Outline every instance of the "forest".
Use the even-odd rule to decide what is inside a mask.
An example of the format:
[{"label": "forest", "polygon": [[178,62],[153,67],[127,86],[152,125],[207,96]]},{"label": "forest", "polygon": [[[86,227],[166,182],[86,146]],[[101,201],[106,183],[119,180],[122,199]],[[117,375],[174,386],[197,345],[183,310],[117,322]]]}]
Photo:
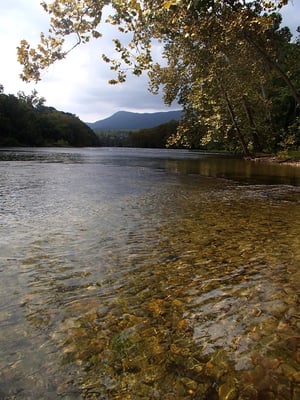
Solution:
[{"label": "forest", "polygon": [[146,128],[134,130],[94,130],[99,139],[100,146],[123,147],[152,148],[163,148],[167,147],[168,140],[170,136],[176,133],[179,122],[174,120],[170,121],[151,128]]},{"label": "forest", "polygon": [[[103,54],[103,59],[115,73],[115,79],[110,79],[109,84],[117,84],[125,81],[129,72],[137,76],[147,71],[149,79],[149,90],[153,93],[163,92],[165,104],[178,103],[183,111],[183,117],[175,133],[168,139],[167,146],[194,148],[217,147],[240,152],[247,157],[260,153],[283,152],[300,149],[300,40],[297,33],[282,25],[281,10],[290,0],[160,0],[94,1],[86,0],[75,5],[65,0],[57,0],[49,4],[43,3],[44,10],[52,17],[48,36],[42,33],[40,44],[34,49],[24,38],[18,49],[19,62],[24,66],[22,76],[25,81],[41,79],[41,71],[57,61],[67,56],[71,49],[67,47],[69,37],[75,38],[75,46],[86,44],[92,39],[101,39],[102,10],[110,3],[112,13],[106,21],[119,28],[119,36],[113,39],[114,56]],[[161,46],[161,60],[157,61],[153,49],[158,41]]]},{"label": "forest", "polygon": [[44,106],[45,99],[38,97],[36,91],[32,91],[31,95],[27,95],[23,92],[19,92],[17,96],[10,94],[4,94],[4,89],[1,85],[0,102],[0,146],[72,146],[76,147],[89,146],[95,146],[99,144],[98,139],[94,132],[76,116],[72,114],[59,111],[52,107],[48,107]]}]

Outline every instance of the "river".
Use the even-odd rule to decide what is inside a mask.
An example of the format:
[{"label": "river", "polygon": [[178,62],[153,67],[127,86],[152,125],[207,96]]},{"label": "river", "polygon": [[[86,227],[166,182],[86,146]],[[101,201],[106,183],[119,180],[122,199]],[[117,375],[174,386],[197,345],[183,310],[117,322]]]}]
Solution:
[{"label": "river", "polygon": [[179,150],[125,149],[118,148],[74,149],[23,149],[1,149],[0,154],[0,399],[5,400],[78,400],[82,399],[137,400],[215,400],[300,400],[300,316],[299,303],[300,281],[300,167],[260,163]]}]

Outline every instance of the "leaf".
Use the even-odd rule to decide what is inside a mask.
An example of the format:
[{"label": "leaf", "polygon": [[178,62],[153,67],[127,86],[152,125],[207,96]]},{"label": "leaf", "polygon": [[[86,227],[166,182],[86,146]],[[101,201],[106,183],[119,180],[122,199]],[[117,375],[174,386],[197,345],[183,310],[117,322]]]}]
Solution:
[{"label": "leaf", "polygon": [[180,2],[180,0],[170,0],[166,1],[163,5],[163,9],[164,8],[169,10],[172,6],[175,6],[179,4]]}]

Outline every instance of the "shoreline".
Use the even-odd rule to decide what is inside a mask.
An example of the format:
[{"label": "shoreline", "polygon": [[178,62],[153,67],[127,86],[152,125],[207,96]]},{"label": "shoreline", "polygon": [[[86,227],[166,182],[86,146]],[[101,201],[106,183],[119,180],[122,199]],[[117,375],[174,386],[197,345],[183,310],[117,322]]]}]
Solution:
[{"label": "shoreline", "polygon": [[244,158],[246,159],[255,162],[275,163],[285,165],[295,166],[300,167],[300,159],[291,157],[285,158],[283,159],[276,156],[256,156],[258,157],[248,158]]}]

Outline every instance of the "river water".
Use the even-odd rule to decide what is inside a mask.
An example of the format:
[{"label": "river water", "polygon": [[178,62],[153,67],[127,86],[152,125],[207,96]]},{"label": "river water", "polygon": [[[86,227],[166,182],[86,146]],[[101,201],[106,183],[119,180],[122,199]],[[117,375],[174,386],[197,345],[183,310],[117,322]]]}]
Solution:
[{"label": "river water", "polygon": [[50,149],[13,149],[0,151],[0,396],[1,400],[88,399],[157,400],[213,399],[229,400],[275,399],[300,400],[300,317],[299,302],[300,280],[300,168],[295,167],[251,162],[177,150],[153,150],[108,148],[88,149]]}]

